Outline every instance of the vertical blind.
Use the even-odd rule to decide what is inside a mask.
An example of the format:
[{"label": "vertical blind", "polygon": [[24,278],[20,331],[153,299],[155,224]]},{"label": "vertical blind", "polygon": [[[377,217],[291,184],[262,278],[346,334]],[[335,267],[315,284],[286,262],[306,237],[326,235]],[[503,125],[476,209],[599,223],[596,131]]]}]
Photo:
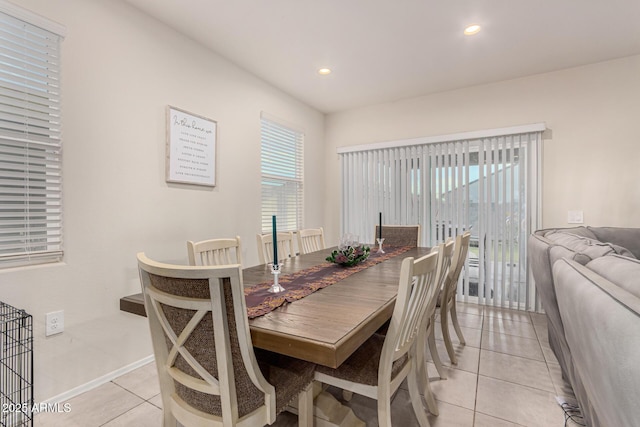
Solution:
[{"label": "vertical blind", "polygon": [[383,224],[420,224],[422,229],[421,241],[432,247],[467,230],[472,236],[468,259],[458,288],[459,300],[510,308],[528,310],[538,309],[533,282],[528,276],[526,242],[529,233],[539,227],[540,176],[539,171],[542,130],[503,134],[504,130],[496,130],[496,134],[474,138],[472,133],[463,138],[425,143],[415,142],[409,145],[391,144],[387,147],[366,149],[367,147],[340,150],[342,175],[342,232],[360,235],[364,241],[372,241],[378,212],[383,212]]},{"label": "vertical blind", "polygon": [[62,36],[9,15],[3,2],[0,9],[0,267],[4,267],[56,261],[62,258],[62,204],[60,77],[60,45]]},{"label": "vertical blind", "polygon": [[294,231],[303,227],[303,155],[304,133],[278,123],[263,116],[261,120],[261,188],[262,210],[261,228],[263,233],[271,232],[272,226],[272,214],[277,216],[277,228],[281,231]]}]

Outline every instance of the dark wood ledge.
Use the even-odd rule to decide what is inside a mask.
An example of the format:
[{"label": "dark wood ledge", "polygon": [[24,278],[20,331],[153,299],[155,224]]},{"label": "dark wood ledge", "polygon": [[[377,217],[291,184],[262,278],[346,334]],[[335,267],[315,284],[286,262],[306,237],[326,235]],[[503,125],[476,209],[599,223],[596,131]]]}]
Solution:
[{"label": "dark wood ledge", "polygon": [[142,316],[146,317],[146,312],[144,306],[144,301],[142,293],[138,293],[124,297],[120,299],[120,310]]}]

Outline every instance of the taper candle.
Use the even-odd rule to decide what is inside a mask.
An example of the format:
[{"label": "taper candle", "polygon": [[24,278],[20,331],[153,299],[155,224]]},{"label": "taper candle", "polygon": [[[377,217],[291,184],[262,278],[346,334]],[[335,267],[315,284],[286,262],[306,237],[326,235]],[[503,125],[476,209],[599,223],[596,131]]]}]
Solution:
[{"label": "taper candle", "polygon": [[278,264],[277,242],[276,218],[274,214],[272,217],[272,222],[273,242],[273,251],[274,259],[273,264],[277,266]]},{"label": "taper candle", "polygon": [[379,215],[379,223],[378,238],[381,239],[382,237],[382,212],[380,212]]}]

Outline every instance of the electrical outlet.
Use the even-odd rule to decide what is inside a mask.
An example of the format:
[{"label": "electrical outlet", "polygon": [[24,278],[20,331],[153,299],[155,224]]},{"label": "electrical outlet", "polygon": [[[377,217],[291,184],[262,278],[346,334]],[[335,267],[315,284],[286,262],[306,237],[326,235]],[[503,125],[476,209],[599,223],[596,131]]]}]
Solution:
[{"label": "electrical outlet", "polygon": [[64,311],[60,311],[52,312],[46,314],[45,326],[46,326],[45,332],[45,336],[49,336],[63,332],[64,328]]}]

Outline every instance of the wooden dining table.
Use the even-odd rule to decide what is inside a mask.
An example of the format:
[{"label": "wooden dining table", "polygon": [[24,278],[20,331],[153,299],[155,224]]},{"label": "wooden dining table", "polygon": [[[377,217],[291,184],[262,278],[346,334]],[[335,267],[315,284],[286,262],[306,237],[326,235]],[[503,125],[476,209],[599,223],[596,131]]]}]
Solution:
[{"label": "wooden dining table", "polygon": [[[398,288],[401,265],[404,258],[409,257],[419,258],[429,253],[431,248],[419,247],[410,249],[398,255],[356,272],[331,285],[318,290],[298,300],[283,305],[265,314],[249,320],[252,342],[255,347],[290,356],[333,368],[338,367],[392,316]],[[349,407],[342,405],[318,383],[314,383],[314,425],[341,427],[364,427],[365,423],[357,418]],[[328,262],[326,258],[336,247],[289,258],[281,263],[281,278]],[[258,265],[243,269],[243,283],[246,288],[274,280],[269,265]],[[142,294],[121,298],[121,309],[145,316]],[[336,269],[347,268],[335,265]],[[378,248],[371,246],[372,252]]]},{"label": "wooden dining table", "polygon": [[[430,253],[430,247],[411,248],[406,252],[358,272],[332,285],[317,291],[299,300],[284,305],[264,315],[249,320],[252,342],[255,347],[298,358],[333,368],[337,367],[345,360],[391,317],[396,297],[402,260],[407,257],[417,258]],[[290,258],[281,263],[281,276],[298,272],[325,262],[334,247]],[[274,280],[268,265],[258,265],[243,269],[243,281],[245,287]],[[121,298],[120,303],[121,310],[145,316],[143,294],[135,294]]]}]

